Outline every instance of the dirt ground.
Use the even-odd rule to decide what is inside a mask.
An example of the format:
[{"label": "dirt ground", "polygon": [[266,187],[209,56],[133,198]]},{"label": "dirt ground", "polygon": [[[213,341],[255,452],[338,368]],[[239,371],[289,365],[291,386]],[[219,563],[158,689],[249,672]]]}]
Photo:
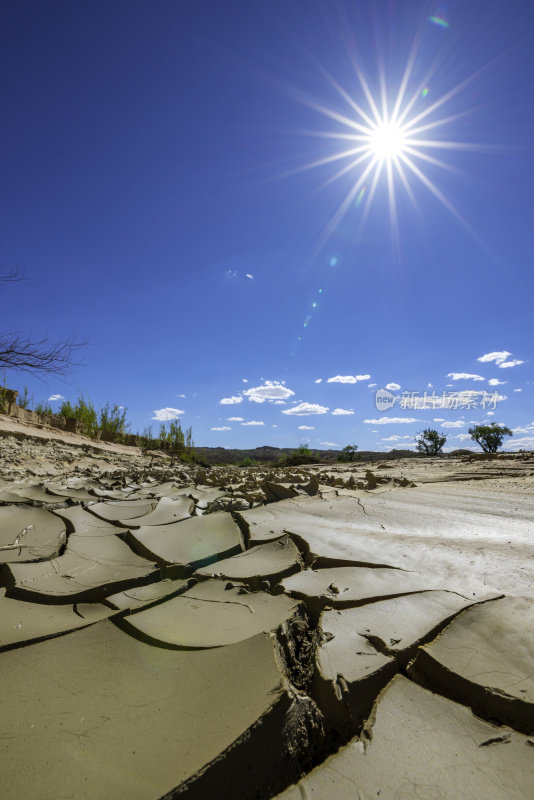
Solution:
[{"label": "dirt ground", "polygon": [[165,454],[92,441],[75,435],[30,427],[0,415],[0,662],[5,690],[0,719],[0,759],[4,798],[130,798],[144,800],[181,797],[232,800],[379,798],[383,799],[534,798],[534,454],[403,459],[290,467],[202,467],[180,463]]}]

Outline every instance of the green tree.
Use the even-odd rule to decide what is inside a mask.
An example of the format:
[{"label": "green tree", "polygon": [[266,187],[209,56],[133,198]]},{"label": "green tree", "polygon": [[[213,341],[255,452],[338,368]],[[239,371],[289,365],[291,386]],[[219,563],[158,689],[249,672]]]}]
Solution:
[{"label": "green tree", "polygon": [[513,432],[507,427],[493,422],[489,425],[478,425],[473,427],[468,430],[472,440],[476,441],[482,448],[484,452],[491,453],[495,453],[501,447],[504,436],[513,436]]},{"label": "green tree", "polygon": [[347,444],[342,450],[340,455],[338,456],[337,460],[341,462],[353,462],[357,460],[357,454],[358,446],[355,444]]},{"label": "green tree", "polygon": [[447,439],[446,435],[440,433],[434,429],[428,428],[418,435],[420,437],[415,439],[418,452],[427,455],[434,456],[440,454]]}]

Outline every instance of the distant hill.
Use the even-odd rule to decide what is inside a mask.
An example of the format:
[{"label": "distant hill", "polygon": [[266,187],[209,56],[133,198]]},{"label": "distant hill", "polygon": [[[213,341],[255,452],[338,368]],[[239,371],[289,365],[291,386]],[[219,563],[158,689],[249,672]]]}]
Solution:
[{"label": "distant hill", "polygon": [[[219,447],[194,447],[199,458],[211,464],[228,464],[240,462],[247,458],[262,463],[271,463],[276,462],[284,455],[290,455],[295,453],[295,448],[280,448],[268,446],[263,446],[252,449],[230,449]],[[417,454],[407,450],[393,450],[388,453],[369,451],[358,452],[358,460],[365,461],[382,460],[403,457],[412,457]],[[341,450],[326,450],[312,449],[312,453],[322,462],[336,462]]]}]

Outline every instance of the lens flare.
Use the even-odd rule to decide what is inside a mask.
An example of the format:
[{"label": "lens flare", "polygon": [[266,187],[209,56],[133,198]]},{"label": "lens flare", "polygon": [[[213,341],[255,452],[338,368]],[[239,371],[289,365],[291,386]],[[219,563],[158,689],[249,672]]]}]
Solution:
[{"label": "lens flare", "polygon": [[449,24],[443,17],[435,16],[431,16],[429,17],[430,21],[439,26],[445,28],[449,28]]}]

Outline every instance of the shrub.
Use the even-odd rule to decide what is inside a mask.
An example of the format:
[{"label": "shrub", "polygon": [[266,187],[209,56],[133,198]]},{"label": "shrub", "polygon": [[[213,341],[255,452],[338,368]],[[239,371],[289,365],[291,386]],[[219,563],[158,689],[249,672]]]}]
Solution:
[{"label": "shrub", "polygon": [[68,401],[64,401],[59,408],[59,414],[68,418],[73,417],[80,421],[82,424],[83,433],[88,436],[94,438],[99,431],[97,413],[90,400],[86,400],[81,394],[74,406]]},{"label": "shrub", "polygon": [[26,409],[30,409],[30,406],[33,405],[33,395],[30,395],[29,391],[27,386],[24,386],[24,391],[21,395],[20,393],[18,398],[17,403],[21,408]]},{"label": "shrub", "polygon": [[194,457],[194,445],[192,431],[192,427],[187,428],[184,433],[179,419],[171,420],[167,423],[161,423],[158,437],[162,447],[171,449],[180,453],[185,452]]},{"label": "shrub", "polygon": [[48,402],[39,402],[35,407],[35,411],[42,414],[53,414],[54,412],[51,406]]},{"label": "shrub", "polygon": [[237,465],[242,467],[246,467],[256,465],[258,465],[260,462],[247,456],[240,461],[237,462]]},{"label": "shrub", "polygon": [[99,410],[99,418],[98,427],[103,438],[112,441],[122,441],[124,436],[128,431],[129,425],[126,421],[126,415],[127,409],[117,405],[111,406],[109,402]]}]

